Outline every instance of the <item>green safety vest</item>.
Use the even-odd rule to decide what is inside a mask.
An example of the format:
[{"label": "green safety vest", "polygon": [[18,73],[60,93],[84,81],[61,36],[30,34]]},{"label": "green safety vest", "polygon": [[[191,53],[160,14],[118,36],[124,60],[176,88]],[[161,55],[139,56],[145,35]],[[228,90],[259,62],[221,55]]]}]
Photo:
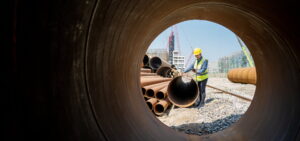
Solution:
[{"label": "green safety vest", "polygon": [[[193,77],[195,81],[200,82],[198,81],[202,81],[208,78],[208,70],[206,69],[203,73],[199,75],[196,73],[194,77]],[[203,64],[206,59],[202,58],[199,63],[198,63],[197,59],[194,64],[194,68],[196,71],[196,72],[201,69],[201,68]]]}]

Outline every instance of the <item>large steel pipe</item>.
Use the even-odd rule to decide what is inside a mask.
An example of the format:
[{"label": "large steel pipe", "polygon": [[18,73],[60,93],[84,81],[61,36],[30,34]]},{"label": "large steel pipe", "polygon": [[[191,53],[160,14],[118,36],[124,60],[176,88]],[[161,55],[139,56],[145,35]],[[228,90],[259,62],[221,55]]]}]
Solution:
[{"label": "large steel pipe", "polygon": [[158,68],[156,72],[156,74],[161,76],[164,77],[171,77],[171,73],[172,69],[171,67],[164,66],[163,68],[162,66]]},{"label": "large steel pipe", "polygon": [[195,102],[198,97],[198,87],[196,82],[190,77],[183,76],[179,76],[179,77],[174,78],[170,83],[168,87],[168,98],[172,104],[173,104],[179,107],[187,107],[191,106]]},{"label": "large steel pipe", "polygon": [[256,71],[255,67],[251,67],[253,68],[240,68],[232,69],[228,72],[227,76],[229,80],[235,83],[241,83],[252,84],[256,84],[256,79],[257,81],[256,75]]},{"label": "large steel pipe", "polygon": [[[141,140],[148,141],[165,140],[180,141],[184,140],[229,141],[253,140],[258,141],[283,141],[300,140],[300,101],[300,77],[299,18],[297,1],[289,0],[155,0],[41,0],[10,0],[16,2],[15,6],[6,6],[16,14],[9,14],[12,20],[3,20],[3,22],[15,22],[9,27],[2,27],[8,32],[11,28],[12,34],[5,34],[4,43],[11,40],[11,44],[6,44],[1,52],[9,61],[4,60],[3,66],[5,78],[0,78],[6,82],[1,88],[2,100],[7,112],[4,126],[5,132],[3,137],[12,140],[63,140],[70,141]],[[245,43],[251,52],[255,62],[257,73],[256,93],[248,110],[238,122],[224,130],[210,135],[200,136],[187,135],[173,130],[164,125],[149,112],[148,108],[140,94],[140,63],[151,41],[165,29],[174,24],[190,19],[199,19],[212,21],[225,26],[237,34]],[[4,49],[11,49],[7,53]]]},{"label": "large steel pipe", "polygon": [[156,70],[160,67],[171,67],[171,64],[170,64],[166,61],[156,56],[157,57],[152,57],[150,60],[149,65],[152,69]]}]

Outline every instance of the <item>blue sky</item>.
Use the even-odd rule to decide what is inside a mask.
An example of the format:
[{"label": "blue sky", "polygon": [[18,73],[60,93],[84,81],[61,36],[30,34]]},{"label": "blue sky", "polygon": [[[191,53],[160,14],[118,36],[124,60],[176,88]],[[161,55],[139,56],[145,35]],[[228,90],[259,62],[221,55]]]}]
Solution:
[{"label": "blue sky", "polygon": [[[149,49],[160,48],[166,48],[169,36],[172,30],[178,33],[181,55],[186,56],[186,61],[192,52],[192,48],[196,48],[198,47],[202,49],[202,55],[210,61],[217,61],[218,58],[225,56],[230,55],[235,52],[242,50],[238,42],[234,33],[225,27],[221,25],[211,22],[203,20],[189,20],[177,24],[175,29],[174,26],[170,27],[164,31],[153,41],[149,47]],[[175,33],[175,49],[178,50],[178,41]]]}]

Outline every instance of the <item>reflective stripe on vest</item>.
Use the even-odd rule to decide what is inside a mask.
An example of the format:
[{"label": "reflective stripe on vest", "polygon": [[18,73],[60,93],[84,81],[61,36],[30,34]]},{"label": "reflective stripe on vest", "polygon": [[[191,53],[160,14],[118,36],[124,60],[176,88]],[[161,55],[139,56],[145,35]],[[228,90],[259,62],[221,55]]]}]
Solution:
[{"label": "reflective stripe on vest", "polygon": [[[193,77],[195,81],[202,81],[208,78],[208,73],[207,68],[203,73],[199,75],[196,73],[194,77]],[[203,64],[206,59],[202,58],[199,63],[198,63],[197,59],[194,64],[194,68],[196,71],[196,72],[201,69],[201,68]]]}]

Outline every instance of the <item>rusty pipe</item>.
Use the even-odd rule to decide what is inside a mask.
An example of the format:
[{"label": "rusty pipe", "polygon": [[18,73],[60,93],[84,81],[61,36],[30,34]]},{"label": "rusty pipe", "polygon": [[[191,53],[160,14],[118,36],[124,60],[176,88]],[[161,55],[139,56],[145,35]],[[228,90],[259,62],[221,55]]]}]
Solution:
[{"label": "rusty pipe", "polygon": [[147,94],[147,92],[148,90],[153,88],[158,87],[167,83],[169,83],[169,81],[164,82],[166,81],[162,82],[161,82],[149,85],[142,87],[142,91],[144,95],[150,97],[154,97],[154,93],[149,92],[151,93],[148,92]]},{"label": "rusty pipe", "polygon": [[149,66],[149,62],[151,58],[151,56],[150,56],[146,54],[145,53],[143,60],[143,65],[145,66]]},{"label": "rusty pipe", "polygon": [[160,67],[171,67],[171,64],[170,64],[166,61],[158,57],[152,57],[150,60],[149,65],[152,69],[156,70]]},{"label": "rusty pipe", "polygon": [[150,97],[144,96],[144,100],[147,101],[149,98]]},{"label": "rusty pipe", "polygon": [[157,76],[157,74],[155,73],[145,73],[141,72],[140,75],[141,76]]},{"label": "rusty pipe", "polygon": [[157,76],[141,76],[140,79],[141,79],[144,78],[142,79],[147,78],[161,78],[163,77],[159,76],[155,75]]},{"label": "rusty pipe", "polygon": [[153,112],[157,115],[159,116],[163,114],[167,109],[170,104],[171,103],[167,100],[159,100],[154,106],[153,108]]},{"label": "rusty pipe", "polygon": [[164,77],[171,77],[171,74],[172,68],[167,66],[162,66],[158,68],[156,72],[156,74],[161,76]]},{"label": "rusty pipe", "polygon": [[168,86],[169,85],[166,86],[160,90],[155,93],[155,97],[158,99],[165,99],[167,97],[168,93],[167,94]]},{"label": "rusty pipe", "polygon": [[173,104],[179,107],[187,107],[191,106],[195,102],[198,97],[198,88],[197,83],[190,77],[184,76],[181,76],[174,78],[170,83],[168,87],[168,98],[172,104]]},{"label": "rusty pipe", "polygon": [[147,68],[141,68],[141,74],[142,72],[145,73],[151,73],[151,69]]},{"label": "rusty pipe", "polygon": [[155,94],[160,90],[163,88],[167,87],[170,82],[171,81],[167,81],[167,82],[160,83],[152,87],[149,87],[146,91],[146,95],[150,97],[155,97]]},{"label": "rusty pipe", "polygon": [[155,98],[151,98],[147,100],[146,103],[148,105],[149,109],[153,110],[153,106],[159,101]]},{"label": "rusty pipe", "polygon": [[250,67],[252,68],[240,68],[232,69],[228,72],[227,76],[230,81],[236,83],[254,84],[256,84],[256,71],[255,67]]},{"label": "rusty pipe", "polygon": [[158,77],[152,78],[145,78],[141,77],[140,81],[141,79],[141,86],[143,87],[144,86],[153,84],[161,82],[169,81],[173,78],[156,78]]}]

